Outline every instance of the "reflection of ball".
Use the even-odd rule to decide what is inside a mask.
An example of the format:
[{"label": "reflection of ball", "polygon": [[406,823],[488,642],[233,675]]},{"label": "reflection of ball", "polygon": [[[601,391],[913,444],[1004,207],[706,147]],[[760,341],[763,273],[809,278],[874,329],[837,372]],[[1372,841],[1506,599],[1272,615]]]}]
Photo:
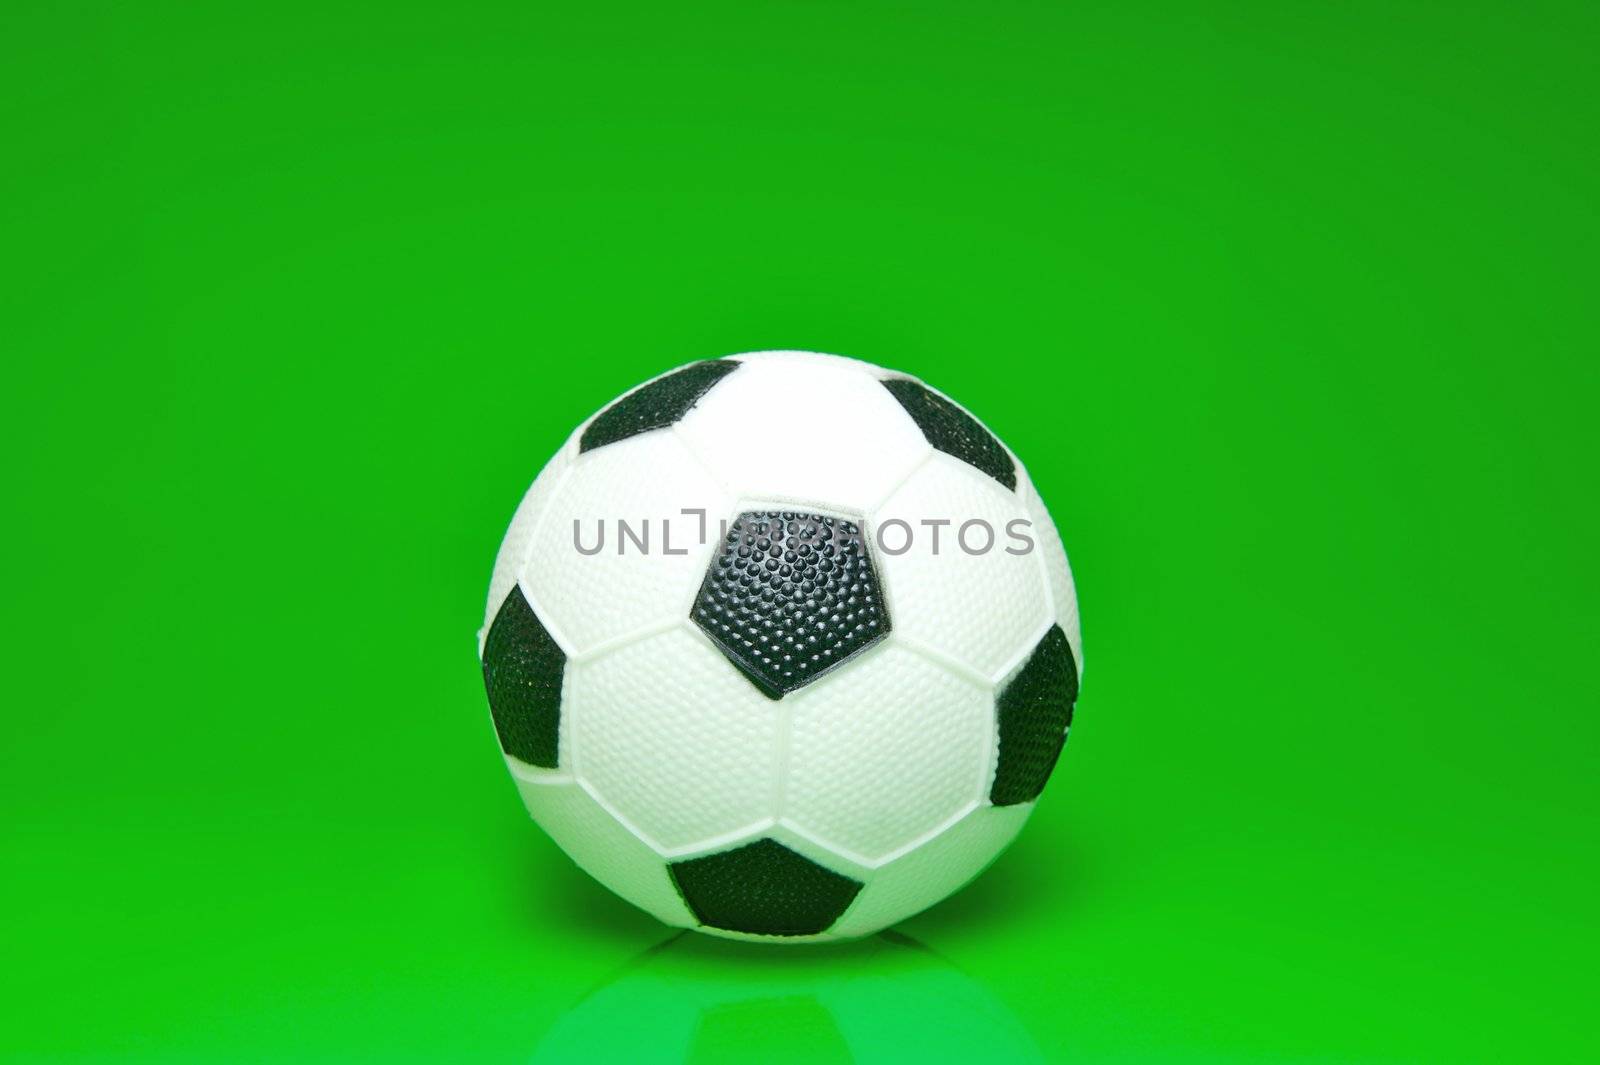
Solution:
[{"label": "reflection of ball", "polygon": [[669,923],[730,935],[835,938],[872,933],[945,897],[981,870],[1018,832],[1058,758],[1076,697],[1081,649],[1072,579],[1053,524],[1019,463],[974,417],[914,379],[837,357],[781,351],[690,364],[635,389],[587,421],[543,469],[517,511],[496,562],[480,649],[492,716],[509,765],[532,815],[580,865],[617,893]]},{"label": "reflection of ball", "polygon": [[938,955],[909,938],[891,933],[825,951],[784,954],[781,963],[733,945],[682,934],[645,952],[566,1011],[544,1032],[532,1056],[533,1065],[568,1063],[799,1062],[816,1065],[834,1062],[1002,1062],[1019,1065],[1042,1061],[1040,1050],[1021,1023],[991,991]]}]

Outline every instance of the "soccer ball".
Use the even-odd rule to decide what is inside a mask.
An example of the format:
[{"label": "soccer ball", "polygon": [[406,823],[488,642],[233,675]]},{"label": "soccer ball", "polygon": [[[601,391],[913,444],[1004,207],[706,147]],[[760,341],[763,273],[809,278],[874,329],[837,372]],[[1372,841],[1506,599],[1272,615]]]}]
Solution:
[{"label": "soccer ball", "polygon": [[630,391],[583,424],[540,473],[516,512],[495,564],[479,646],[491,715],[507,763],[531,815],[582,868],[619,895],[667,923],[736,938],[815,940],[866,936],[934,904],[976,876],[1018,834],[1055,765],[1070,724],[1082,657],[1073,581],[1055,528],[1020,463],[973,415],[915,379],[855,360],[803,352],[768,352],[690,363]]}]

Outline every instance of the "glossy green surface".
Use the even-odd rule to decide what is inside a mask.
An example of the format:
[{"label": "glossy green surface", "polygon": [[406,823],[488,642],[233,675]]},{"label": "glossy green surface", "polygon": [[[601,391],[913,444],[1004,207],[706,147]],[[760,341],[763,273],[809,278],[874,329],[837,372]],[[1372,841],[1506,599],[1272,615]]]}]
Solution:
[{"label": "glossy green surface", "polygon": [[[24,1060],[897,1060],[1472,1062],[1593,1060],[1596,835],[1595,534],[1597,8],[1592,5],[1318,5],[768,4],[580,6],[8,5],[0,13],[0,240],[4,241],[5,709],[0,721],[0,965],[5,985],[0,1057]],[[1061,769],[1019,843],[977,885],[882,940],[790,954],[670,934],[587,880],[527,821],[495,748],[472,651],[491,559],[522,489],[575,423],[629,384],[688,359],[779,345],[843,352],[914,371],[969,405],[1021,454],[1062,527],[1079,579],[1087,648],[1084,696]]]}]

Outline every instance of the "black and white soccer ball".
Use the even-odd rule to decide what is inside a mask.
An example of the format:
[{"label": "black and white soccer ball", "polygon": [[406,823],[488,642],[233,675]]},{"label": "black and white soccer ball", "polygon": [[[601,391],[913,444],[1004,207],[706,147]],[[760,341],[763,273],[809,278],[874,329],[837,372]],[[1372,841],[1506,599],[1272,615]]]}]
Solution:
[{"label": "black and white soccer ball", "polygon": [[1082,659],[1074,584],[1056,529],[1019,461],[968,411],[911,377],[851,359],[801,352],[766,352],[691,363],[630,391],[579,427],[538,476],[515,514],[494,567],[480,649],[492,718],[509,767],[532,816],[579,865],[619,895],[670,924],[737,938],[830,939],[868,935],[936,903],[975,876],[1017,835],[1056,764],[1071,720]]}]

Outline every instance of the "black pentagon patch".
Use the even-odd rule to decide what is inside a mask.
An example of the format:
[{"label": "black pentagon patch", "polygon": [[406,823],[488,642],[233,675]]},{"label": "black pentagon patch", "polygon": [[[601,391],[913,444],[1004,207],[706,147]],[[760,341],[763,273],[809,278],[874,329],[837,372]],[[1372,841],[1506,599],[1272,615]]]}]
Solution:
[{"label": "black pentagon patch", "polygon": [[725,930],[775,936],[802,936],[823,933],[845,912],[863,884],[825,868],[773,840],[765,838],[733,850],[670,864],[670,872],[683,898],[701,924]]},{"label": "black pentagon patch", "polygon": [[692,364],[649,383],[620,399],[597,415],[584,431],[580,440],[581,453],[652,430],[667,427],[678,421],[718,382],[742,364],[733,360],[707,360]]},{"label": "black pentagon patch", "polygon": [[565,655],[532,610],[520,588],[514,586],[497,614],[486,637],[483,655],[484,679],[494,724],[504,752],[532,765],[556,769],[558,762],[558,737],[561,694]]},{"label": "black pentagon patch", "polygon": [[996,806],[1031,802],[1041,793],[1057,762],[1064,743],[1078,693],[1078,673],[1066,635],[1058,625],[1050,628],[1015,677],[1005,686],[997,701],[999,742],[998,763],[990,798]]},{"label": "black pentagon patch", "polygon": [[930,445],[973,466],[1012,490],[1016,489],[1016,472],[1012,459],[997,439],[975,419],[957,406],[914,380],[895,377],[882,382],[922,431]]},{"label": "black pentagon patch", "polygon": [[718,553],[712,560],[690,616],[728,658],[760,691],[774,700],[805,685],[884,638],[890,630],[889,616],[862,526],[844,519],[825,515],[775,511],[742,513],[731,525]]}]

